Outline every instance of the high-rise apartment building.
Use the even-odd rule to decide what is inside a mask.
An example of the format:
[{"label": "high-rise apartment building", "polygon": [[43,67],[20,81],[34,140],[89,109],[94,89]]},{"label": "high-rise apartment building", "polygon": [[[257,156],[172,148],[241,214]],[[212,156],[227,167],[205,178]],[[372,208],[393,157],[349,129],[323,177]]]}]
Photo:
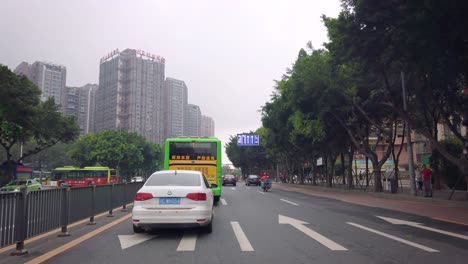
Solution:
[{"label": "high-rise apartment building", "polygon": [[200,136],[205,137],[214,137],[214,131],[215,129],[214,120],[210,117],[203,115],[202,114],[201,121],[201,129]]},{"label": "high-rise apartment building", "polygon": [[19,65],[18,65],[14,71],[15,73],[24,75],[34,83],[41,91],[41,100],[44,101],[49,97],[53,97],[56,104],[61,105],[60,110],[62,113],[66,113],[66,102],[67,98],[66,93],[67,93],[65,85],[66,85],[66,67],[45,62],[39,62],[37,61],[30,65],[26,62],[23,62]]},{"label": "high-rise apartment building", "polygon": [[90,132],[94,132],[94,125],[95,103],[95,95],[98,85],[94,84],[86,84],[85,86],[79,87],[67,87],[67,96],[65,110],[66,115],[75,117],[79,126],[81,129],[80,135],[82,136]]},{"label": "high-rise apartment building", "polygon": [[162,100],[163,102],[163,119],[164,135],[164,139],[171,137],[175,137],[184,136],[184,132],[185,118],[187,109],[188,101],[188,90],[186,85],[184,81],[171,78],[166,78],[165,84],[164,84]]},{"label": "high-rise apartment building", "polygon": [[191,104],[188,104],[186,113],[187,111],[185,122],[185,129],[184,136],[200,136],[201,124],[201,111],[199,106]]},{"label": "high-rise apartment building", "polygon": [[95,106],[95,102],[96,92],[98,88],[98,84],[87,84],[79,89],[79,94],[78,117],[78,121],[80,126],[82,130],[82,135],[95,131],[94,126]]},{"label": "high-rise apartment building", "polygon": [[107,129],[123,129],[131,132],[135,132],[145,137],[147,140],[161,144],[163,139],[162,134],[161,93],[164,80],[165,59],[140,50],[128,49],[120,52],[117,49],[101,59],[100,65],[99,84],[99,88],[96,94],[96,104],[95,127],[96,131],[101,131]]},{"label": "high-rise apartment building", "polygon": [[65,111],[65,115],[74,117],[78,120],[78,108],[79,92],[79,88],[77,87],[66,87],[66,94],[65,107],[64,105]]}]

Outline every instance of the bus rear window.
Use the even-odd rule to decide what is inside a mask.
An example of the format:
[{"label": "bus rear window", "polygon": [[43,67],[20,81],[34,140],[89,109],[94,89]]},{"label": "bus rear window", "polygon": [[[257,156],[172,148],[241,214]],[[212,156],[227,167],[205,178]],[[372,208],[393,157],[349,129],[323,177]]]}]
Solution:
[{"label": "bus rear window", "polygon": [[209,160],[217,160],[217,142],[170,142],[169,148],[169,158],[173,160],[200,160],[202,156],[204,161],[206,159]]}]

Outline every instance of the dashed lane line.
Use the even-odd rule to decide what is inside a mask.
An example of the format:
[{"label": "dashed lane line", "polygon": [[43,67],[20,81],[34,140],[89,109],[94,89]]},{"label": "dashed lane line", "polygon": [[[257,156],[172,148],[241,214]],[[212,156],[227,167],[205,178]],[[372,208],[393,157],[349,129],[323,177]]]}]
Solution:
[{"label": "dashed lane line", "polygon": [[370,232],[386,237],[391,239],[420,249],[429,252],[439,252],[438,250],[427,247],[410,241],[393,236],[364,226],[355,223],[349,222],[346,223],[350,225],[351,225]]},{"label": "dashed lane line", "polygon": [[241,251],[254,251],[254,250],[247,237],[243,231],[239,223],[235,221],[231,221],[231,225],[232,227],[239,244],[241,249]]},{"label": "dashed lane line", "polygon": [[222,204],[223,205],[227,205],[227,203],[225,199],[221,198],[220,200]]},{"label": "dashed lane line", "polygon": [[299,206],[299,204],[283,199],[279,199],[282,201],[296,206]]},{"label": "dashed lane line", "polygon": [[178,246],[177,251],[194,251],[196,246],[197,236],[197,234],[195,233],[185,233],[180,242]]}]

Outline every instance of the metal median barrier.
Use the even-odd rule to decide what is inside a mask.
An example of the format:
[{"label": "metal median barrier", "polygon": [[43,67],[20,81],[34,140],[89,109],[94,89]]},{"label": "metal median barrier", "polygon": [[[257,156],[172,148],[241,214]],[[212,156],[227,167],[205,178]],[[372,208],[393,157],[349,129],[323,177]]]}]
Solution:
[{"label": "metal median barrier", "polygon": [[0,193],[0,248],[16,243],[16,250],[12,255],[20,255],[28,253],[24,248],[24,241],[29,238],[60,228],[61,228],[60,236],[68,236],[68,225],[83,219],[89,218],[89,224],[95,224],[94,219],[95,215],[108,211],[108,217],[113,217],[113,209],[120,206],[125,210],[127,204],[132,202],[137,191],[142,187],[143,183],[123,183],[119,184],[114,184],[74,188],[66,187],[36,191],[26,191],[26,187],[22,186],[19,192],[4,193]]}]

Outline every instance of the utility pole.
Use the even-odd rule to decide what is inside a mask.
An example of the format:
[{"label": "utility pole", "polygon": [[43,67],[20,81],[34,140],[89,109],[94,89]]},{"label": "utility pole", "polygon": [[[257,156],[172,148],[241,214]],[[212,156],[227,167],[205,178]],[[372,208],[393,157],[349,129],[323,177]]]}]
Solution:
[{"label": "utility pole", "polygon": [[[414,162],[413,157],[413,153],[411,135],[411,131],[410,126],[408,120],[405,120],[406,131],[405,132],[407,140],[407,151],[408,163],[410,178],[411,193],[416,196],[417,195],[415,179]],[[402,91],[403,103],[403,107],[405,114],[407,111],[406,92],[404,76],[404,72],[402,70],[401,72]]]}]

